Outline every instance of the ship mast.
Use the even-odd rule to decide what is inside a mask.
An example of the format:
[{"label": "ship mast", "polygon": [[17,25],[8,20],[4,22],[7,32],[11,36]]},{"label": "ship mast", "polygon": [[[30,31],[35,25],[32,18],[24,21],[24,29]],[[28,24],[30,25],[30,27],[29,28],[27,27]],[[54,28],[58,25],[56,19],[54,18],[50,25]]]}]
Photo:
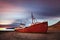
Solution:
[{"label": "ship mast", "polygon": [[35,19],[32,12],[31,12],[32,24],[34,24],[34,19]]}]

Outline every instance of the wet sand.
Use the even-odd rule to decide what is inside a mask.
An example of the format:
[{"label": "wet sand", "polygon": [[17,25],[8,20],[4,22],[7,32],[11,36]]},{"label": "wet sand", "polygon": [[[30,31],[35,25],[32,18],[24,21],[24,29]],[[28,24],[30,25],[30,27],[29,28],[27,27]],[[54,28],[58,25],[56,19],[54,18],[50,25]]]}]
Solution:
[{"label": "wet sand", "polygon": [[13,32],[0,32],[0,40],[60,40],[60,32],[53,32],[41,33],[25,33]]}]

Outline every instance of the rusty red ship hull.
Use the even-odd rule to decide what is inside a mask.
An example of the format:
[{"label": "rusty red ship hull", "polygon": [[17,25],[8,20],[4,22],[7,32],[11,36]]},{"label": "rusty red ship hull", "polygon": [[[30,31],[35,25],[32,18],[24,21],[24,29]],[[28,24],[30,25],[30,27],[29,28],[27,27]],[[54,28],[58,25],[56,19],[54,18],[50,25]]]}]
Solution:
[{"label": "rusty red ship hull", "polygon": [[48,23],[46,22],[41,23],[35,24],[23,29],[16,29],[17,32],[29,33],[42,33],[40,32],[44,33],[47,32],[48,28]]}]

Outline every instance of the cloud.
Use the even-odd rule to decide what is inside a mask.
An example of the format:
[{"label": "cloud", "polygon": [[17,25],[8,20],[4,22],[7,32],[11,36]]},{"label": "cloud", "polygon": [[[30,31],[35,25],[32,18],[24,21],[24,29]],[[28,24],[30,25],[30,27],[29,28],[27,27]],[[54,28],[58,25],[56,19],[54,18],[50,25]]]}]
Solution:
[{"label": "cloud", "polygon": [[[55,20],[56,22],[57,20],[55,20],[56,19],[58,18],[60,19],[60,1],[59,0],[54,0],[53,2],[52,0],[46,0],[46,1],[45,0],[34,0],[33,2],[32,0],[28,0],[27,2],[26,0],[6,0],[5,2],[4,0],[0,0],[0,20],[17,20],[20,19],[20,22],[21,20],[25,20],[25,19],[31,19],[31,12],[33,12],[34,16],[36,19],[39,19],[41,21],[41,20],[47,20],[50,21],[50,20]],[[56,18],[54,19],[54,18]],[[27,20],[28,21],[28,20]],[[58,21],[59,21],[59,20]],[[7,21],[6,22],[7,22]],[[19,21],[18,22],[19,22]],[[52,21],[51,21],[52,22]],[[2,23],[3,23],[3,22]],[[9,23],[9,22],[8,22]],[[11,23],[12,23],[12,22]],[[51,24],[51,23],[50,24]]]},{"label": "cloud", "polygon": [[0,25],[9,25],[13,23],[14,22],[16,21],[14,20],[0,20]]}]

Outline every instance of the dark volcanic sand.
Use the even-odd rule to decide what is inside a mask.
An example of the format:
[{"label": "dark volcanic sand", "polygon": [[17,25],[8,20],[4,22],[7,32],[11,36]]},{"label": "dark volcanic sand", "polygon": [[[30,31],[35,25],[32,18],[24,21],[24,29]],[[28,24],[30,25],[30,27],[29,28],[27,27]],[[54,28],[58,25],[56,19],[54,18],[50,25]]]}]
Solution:
[{"label": "dark volcanic sand", "polygon": [[60,40],[60,32],[49,32],[45,34],[43,33],[25,33],[13,32],[0,32],[0,40]]}]

